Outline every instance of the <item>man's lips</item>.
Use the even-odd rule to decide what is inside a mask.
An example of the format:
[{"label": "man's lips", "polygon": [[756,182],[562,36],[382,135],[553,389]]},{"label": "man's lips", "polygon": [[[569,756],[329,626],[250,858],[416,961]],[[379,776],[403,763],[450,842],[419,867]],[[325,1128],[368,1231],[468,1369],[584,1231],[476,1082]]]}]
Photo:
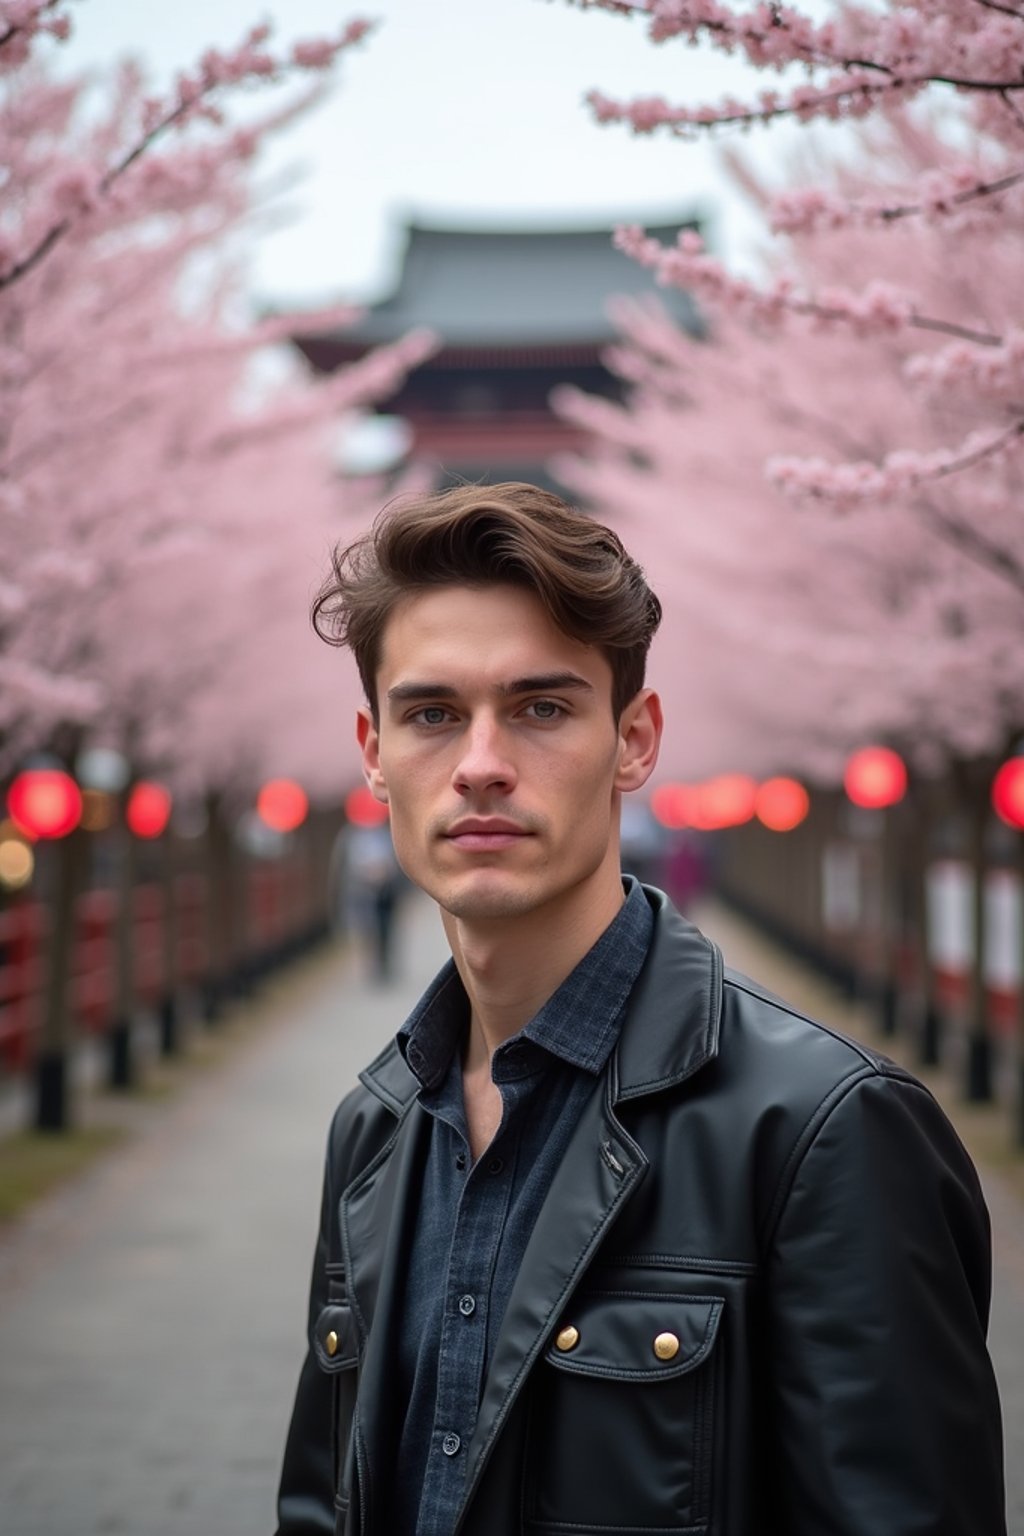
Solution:
[{"label": "man's lips", "polygon": [[485,851],[513,846],[533,834],[514,822],[496,818],[468,818],[456,823],[444,833],[445,839],[457,847],[467,850]]}]

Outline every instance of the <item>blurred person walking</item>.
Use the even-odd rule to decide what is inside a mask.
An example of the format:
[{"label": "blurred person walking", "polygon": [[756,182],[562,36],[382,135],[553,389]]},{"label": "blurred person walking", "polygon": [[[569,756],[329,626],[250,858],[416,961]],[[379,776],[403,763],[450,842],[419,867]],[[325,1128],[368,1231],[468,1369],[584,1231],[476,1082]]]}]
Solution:
[{"label": "blurred person walking", "polygon": [[385,824],[373,826],[352,826],[346,829],[344,863],[345,899],[352,925],[362,937],[371,958],[372,971],[377,980],[385,982],[392,978],[394,967],[394,938],[396,919],[405,881],[395,854],[389,826]]}]

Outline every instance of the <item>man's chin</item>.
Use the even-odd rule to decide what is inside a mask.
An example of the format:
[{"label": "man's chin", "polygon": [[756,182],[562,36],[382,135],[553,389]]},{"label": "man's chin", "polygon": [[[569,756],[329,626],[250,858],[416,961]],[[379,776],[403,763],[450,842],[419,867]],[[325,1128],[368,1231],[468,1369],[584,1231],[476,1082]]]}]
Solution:
[{"label": "man's chin", "polygon": [[524,885],[504,880],[474,880],[465,882],[454,882],[436,896],[440,906],[453,917],[466,921],[480,921],[509,919],[522,916],[532,911],[541,902],[540,894]]}]

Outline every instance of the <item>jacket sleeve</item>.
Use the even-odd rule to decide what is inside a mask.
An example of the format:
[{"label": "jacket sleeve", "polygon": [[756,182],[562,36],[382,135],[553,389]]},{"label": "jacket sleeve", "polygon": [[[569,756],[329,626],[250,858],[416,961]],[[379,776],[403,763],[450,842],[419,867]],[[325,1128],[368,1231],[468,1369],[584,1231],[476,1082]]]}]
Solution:
[{"label": "jacket sleeve", "polygon": [[285,1448],[277,1501],[278,1519],[277,1536],[333,1536],[335,1529],[334,1496],[334,1449],[332,1444],[333,1386],[330,1378],[319,1367],[312,1347],[313,1329],[328,1298],[327,1264],[339,1255],[338,1210],[338,1182],[333,1171],[333,1148],[338,1122],[336,1113],[329,1140],[323,1186],[320,1221],[312,1271],[307,1324],[307,1350],[300,1375]]},{"label": "jacket sleeve", "polygon": [[765,1381],[777,1516],[770,1529],[803,1536],[1005,1536],[1001,1425],[997,1393],[986,1342],[991,1273],[989,1221],[975,1171],[946,1118],[922,1085],[895,1073],[859,1076],[818,1113],[797,1150],[772,1234],[764,1299],[767,1354]]}]

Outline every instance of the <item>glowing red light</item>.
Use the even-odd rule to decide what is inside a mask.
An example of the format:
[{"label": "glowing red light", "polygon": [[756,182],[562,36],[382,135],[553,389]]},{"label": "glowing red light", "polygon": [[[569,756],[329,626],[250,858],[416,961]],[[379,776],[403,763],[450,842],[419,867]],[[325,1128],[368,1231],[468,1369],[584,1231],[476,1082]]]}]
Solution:
[{"label": "glowing red light", "polygon": [[382,825],[389,820],[389,807],[377,800],[367,786],[363,785],[351,791],[346,798],[344,807],[346,819],[353,825],[361,827],[370,827]]},{"label": "glowing red light", "polygon": [[808,816],[810,803],[807,791],[798,781],[787,777],[776,777],[763,782],[757,790],[755,802],[755,815],[770,830],[782,832],[792,830]]},{"label": "glowing red light", "polygon": [[10,815],[20,829],[33,838],[57,839],[67,836],[78,826],[82,812],[82,795],[73,778],[59,769],[25,770],[14,779],[8,792],[7,802]]},{"label": "glowing red light", "polygon": [[699,819],[695,824],[707,830],[714,830],[743,824],[754,817],[757,788],[756,782],[745,774],[724,774],[709,780],[699,787]]},{"label": "glowing red light", "polygon": [[159,783],[147,781],[138,781],[130,792],[125,814],[127,825],[133,834],[142,839],[154,839],[160,837],[166,829],[171,814],[172,798],[169,791]]},{"label": "glowing red light", "polygon": [[1024,757],[1015,757],[1003,763],[995,775],[991,791],[991,803],[998,816],[1013,829],[1024,830]]},{"label": "glowing red light", "polygon": [[906,767],[896,752],[884,747],[870,746],[853,753],[847,762],[844,774],[844,787],[850,800],[859,807],[870,809],[884,808],[898,803],[906,793],[907,779]]},{"label": "glowing red light", "polygon": [[304,822],[308,813],[308,797],[300,785],[293,780],[281,778],[269,781],[262,786],[257,797],[257,812],[266,825],[276,831],[284,833],[293,831]]},{"label": "glowing red light", "polygon": [[698,791],[694,787],[679,783],[669,783],[658,786],[651,795],[651,812],[659,824],[669,829],[677,830],[697,825],[699,817]]}]

